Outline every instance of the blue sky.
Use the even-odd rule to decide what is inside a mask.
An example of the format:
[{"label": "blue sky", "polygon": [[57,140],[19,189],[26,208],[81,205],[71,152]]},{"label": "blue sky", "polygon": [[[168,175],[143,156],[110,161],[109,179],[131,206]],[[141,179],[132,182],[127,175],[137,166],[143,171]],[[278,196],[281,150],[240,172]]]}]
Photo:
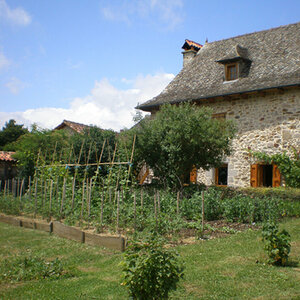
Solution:
[{"label": "blue sky", "polygon": [[0,126],[12,118],[27,126],[33,123],[45,128],[53,128],[65,119],[117,130],[131,126],[135,105],[155,97],[182,68],[182,60],[181,47],[187,38],[203,44],[207,38],[209,42],[284,25],[300,21],[300,0],[278,0],[251,1],[231,0],[226,1],[176,0],[99,0],[0,0]]}]

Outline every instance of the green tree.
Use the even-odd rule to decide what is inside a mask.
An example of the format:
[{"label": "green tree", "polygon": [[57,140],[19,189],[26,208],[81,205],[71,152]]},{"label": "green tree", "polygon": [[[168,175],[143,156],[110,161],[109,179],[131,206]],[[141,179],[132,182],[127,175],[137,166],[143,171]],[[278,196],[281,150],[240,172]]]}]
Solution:
[{"label": "green tree", "polygon": [[18,161],[18,171],[20,177],[27,178],[34,175],[35,167],[39,153],[40,153],[39,160],[41,164],[49,164],[53,161],[64,160],[66,155],[70,152],[66,150],[70,147],[68,135],[62,131],[53,131],[44,129],[40,129],[35,126],[34,125],[31,131],[23,135],[15,142],[12,145],[16,151],[16,153],[14,156]]},{"label": "green tree", "polygon": [[24,125],[17,125],[15,120],[12,119],[5,123],[5,125],[0,132],[0,150],[15,151],[15,150],[12,144],[15,141],[21,136],[27,133],[28,133],[28,129],[24,128]]},{"label": "green tree", "polygon": [[231,141],[234,136],[235,130],[232,122],[224,120],[217,120],[212,118],[212,111],[207,108],[200,108],[195,105],[188,103],[177,105],[163,105],[153,118],[146,118],[133,128],[130,132],[137,135],[135,158],[139,163],[145,163],[153,170],[154,174],[167,185],[172,187],[174,184],[182,188],[183,184],[183,176],[191,171],[193,167],[200,168],[206,170],[220,165],[225,156],[230,154],[231,150]]}]

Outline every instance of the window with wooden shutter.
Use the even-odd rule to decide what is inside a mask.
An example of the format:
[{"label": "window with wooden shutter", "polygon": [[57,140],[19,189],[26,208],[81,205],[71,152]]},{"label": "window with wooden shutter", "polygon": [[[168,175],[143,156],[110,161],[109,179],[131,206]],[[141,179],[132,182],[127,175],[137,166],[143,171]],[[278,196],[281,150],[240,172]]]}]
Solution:
[{"label": "window with wooden shutter", "polygon": [[251,165],[250,184],[253,187],[276,187],[280,186],[281,180],[281,176],[278,168],[276,165],[262,164],[253,164],[255,165]]},{"label": "window with wooden shutter", "polygon": [[258,171],[259,165],[257,164],[253,164],[255,165],[251,165],[251,169],[250,182],[251,187],[258,187]]},{"label": "window with wooden shutter", "polygon": [[228,164],[224,164],[220,167],[215,169],[215,183],[216,185],[227,186],[228,176]]},{"label": "window with wooden shutter", "polygon": [[273,171],[272,186],[275,187],[279,187],[281,182],[281,175],[277,165],[273,165]]},{"label": "window with wooden shutter", "polygon": [[190,183],[196,184],[197,180],[197,170],[195,166],[190,173]]}]

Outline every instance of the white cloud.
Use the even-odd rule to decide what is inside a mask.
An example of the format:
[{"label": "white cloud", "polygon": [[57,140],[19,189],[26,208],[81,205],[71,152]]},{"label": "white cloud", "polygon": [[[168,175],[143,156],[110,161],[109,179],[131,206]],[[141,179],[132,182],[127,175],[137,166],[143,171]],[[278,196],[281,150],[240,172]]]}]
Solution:
[{"label": "white cloud", "polygon": [[3,69],[9,65],[10,63],[9,61],[1,51],[0,54],[0,70]]},{"label": "white cloud", "polygon": [[135,113],[134,107],[139,103],[146,101],[159,94],[174,77],[173,74],[160,73],[155,75],[139,75],[133,80],[129,80],[123,79],[130,85],[128,89],[119,89],[111,84],[108,79],[103,79],[95,82],[95,86],[87,96],[82,98],[76,98],[71,101],[68,108],[45,108],[29,109],[23,112],[18,112],[8,113],[0,112],[0,126],[4,125],[6,121],[13,118],[19,123],[25,124],[27,127],[36,122],[40,127],[47,128],[53,128],[58,125],[65,119],[89,125],[92,124],[106,129],[110,128],[115,130],[119,130],[126,127],[129,128],[133,125],[132,119]]},{"label": "white cloud", "polygon": [[15,77],[12,77],[9,82],[8,82],[4,85],[9,89],[11,93],[16,94],[18,94],[25,86],[25,85],[22,81]]},{"label": "white cloud", "polygon": [[113,21],[126,22],[124,23],[130,24],[132,20],[136,17],[142,18],[143,19],[156,20],[159,22],[164,24],[164,29],[172,30],[178,26],[183,20],[183,0],[163,0],[165,1],[157,0],[126,0],[121,3],[113,4],[101,8],[102,15],[108,20]]},{"label": "white cloud", "polygon": [[12,9],[8,6],[5,0],[0,0],[0,18],[2,18],[11,23],[17,25],[25,26],[30,24],[31,22],[31,17],[23,8],[19,7]]}]

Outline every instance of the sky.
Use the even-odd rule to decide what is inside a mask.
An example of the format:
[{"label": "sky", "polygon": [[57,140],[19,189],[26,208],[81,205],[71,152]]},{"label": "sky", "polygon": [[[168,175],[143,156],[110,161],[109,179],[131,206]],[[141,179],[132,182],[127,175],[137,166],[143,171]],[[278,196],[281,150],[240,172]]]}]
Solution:
[{"label": "sky", "polygon": [[204,1],[200,0],[31,0],[0,0],[0,129],[8,120],[13,119],[29,128],[35,123],[40,127],[51,129],[59,125],[64,119],[117,131],[133,126],[134,107],[158,95],[182,68],[182,48],[186,38],[202,44],[207,40],[211,42],[253,32],[298,22],[300,21],[300,0],[229,0],[225,1],[217,0]]}]

